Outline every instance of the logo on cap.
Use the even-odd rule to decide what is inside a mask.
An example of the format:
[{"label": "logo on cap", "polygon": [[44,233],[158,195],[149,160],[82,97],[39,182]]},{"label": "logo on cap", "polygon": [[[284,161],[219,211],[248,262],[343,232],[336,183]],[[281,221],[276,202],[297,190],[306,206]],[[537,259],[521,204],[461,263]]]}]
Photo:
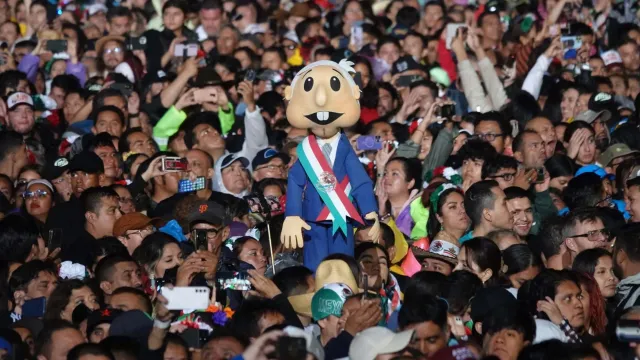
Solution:
[{"label": "logo on cap", "polygon": [[202,214],[206,212],[208,208],[208,205],[204,204],[205,205],[200,205],[198,211]]},{"label": "logo on cap", "polygon": [[64,167],[70,164],[66,158],[60,158],[54,162],[54,166],[57,167]]},{"label": "logo on cap", "polygon": [[266,151],[264,155],[265,158],[269,158],[278,154],[277,153],[274,149],[270,149]]},{"label": "logo on cap", "polygon": [[611,95],[610,95],[606,93],[598,93],[595,98],[594,100],[598,102],[601,101],[607,101],[611,99]]}]

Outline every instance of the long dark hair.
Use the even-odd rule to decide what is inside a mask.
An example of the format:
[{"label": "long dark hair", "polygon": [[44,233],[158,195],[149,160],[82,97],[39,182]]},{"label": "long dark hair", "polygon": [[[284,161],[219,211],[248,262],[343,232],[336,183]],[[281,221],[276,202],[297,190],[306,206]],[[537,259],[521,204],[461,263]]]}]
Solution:
[{"label": "long dark hair", "polygon": [[433,240],[436,235],[441,229],[441,222],[437,219],[436,214],[442,216],[442,208],[450,194],[455,192],[459,194],[465,198],[461,190],[457,188],[451,188],[443,191],[438,198],[437,204],[431,204],[430,209],[429,207],[430,215],[427,222],[427,232],[429,239]]},{"label": "long dark hair", "polygon": [[574,260],[572,266],[572,270],[588,274],[592,276],[594,275],[596,267],[598,263],[599,259],[605,256],[612,258],[612,254],[605,249],[601,248],[594,248],[585,250],[579,253]]},{"label": "long dark hair", "polygon": [[492,276],[485,283],[486,286],[491,286],[501,284],[503,281],[501,270],[501,266],[502,260],[501,253],[497,245],[489,239],[485,237],[476,237],[463,243],[460,250],[462,252],[465,248],[467,251],[466,256],[467,268],[472,269],[471,263],[472,261],[477,264],[481,271],[484,271],[488,269],[492,270]]},{"label": "long dark hair", "polygon": [[60,282],[51,294],[47,302],[46,309],[44,316],[44,320],[56,320],[61,319],[61,312],[65,309],[68,304],[73,291],[89,286],[80,280],[74,279],[64,281]]},{"label": "long dark hair", "polygon": [[137,249],[132,254],[133,258],[141,265],[149,268],[149,274],[153,273],[156,264],[162,257],[165,245],[174,244],[179,245],[179,243],[171,236],[161,232],[157,232],[146,236]]},{"label": "long dark hair", "polygon": [[535,255],[531,250],[527,244],[514,244],[503,251],[502,256],[505,270],[503,275],[509,276],[526,270],[531,267],[543,268],[543,264],[539,256]]}]

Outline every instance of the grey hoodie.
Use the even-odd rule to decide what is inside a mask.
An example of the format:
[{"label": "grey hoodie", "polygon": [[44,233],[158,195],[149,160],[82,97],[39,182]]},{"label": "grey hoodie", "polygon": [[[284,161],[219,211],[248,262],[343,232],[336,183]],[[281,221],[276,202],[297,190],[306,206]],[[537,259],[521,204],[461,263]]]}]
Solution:
[{"label": "grey hoodie", "polygon": [[[636,304],[640,298],[640,273],[634,275],[624,279],[618,284],[616,298],[618,302],[617,307],[621,310],[631,307],[636,305]],[[633,291],[633,294],[630,293]]]},{"label": "grey hoodie", "polygon": [[217,161],[214,166],[214,175],[213,182],[212,186],[214,191],[216,191],[234,196],[238,198],[242,198],[245,196],[249,195],[249,191],[245,190],[239,194],[235,194],[228,190],[224,185],[222,177],[222,170],[221,168],[223,161],[221,160],[230,155],[225,155]]}]

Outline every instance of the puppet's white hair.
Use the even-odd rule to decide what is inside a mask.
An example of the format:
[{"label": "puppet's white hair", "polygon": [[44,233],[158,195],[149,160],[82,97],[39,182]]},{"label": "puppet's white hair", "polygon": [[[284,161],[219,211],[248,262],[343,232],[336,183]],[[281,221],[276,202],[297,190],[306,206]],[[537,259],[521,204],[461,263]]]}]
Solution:
[{"label": "puppet's white hair", "polygon": [[356,71],[353,67],[354,63],[345,59],[343,59],[338,63],[328,60],[320,60],[308,65],[299,71],[298,71],[291,84],[291,90],[295,89],[295,87],[300,77],[308,71],[318,66],[329,66],[335,69],[341,73],[353,89],[357,87],[353,77],[350,73],[356,73]]}]

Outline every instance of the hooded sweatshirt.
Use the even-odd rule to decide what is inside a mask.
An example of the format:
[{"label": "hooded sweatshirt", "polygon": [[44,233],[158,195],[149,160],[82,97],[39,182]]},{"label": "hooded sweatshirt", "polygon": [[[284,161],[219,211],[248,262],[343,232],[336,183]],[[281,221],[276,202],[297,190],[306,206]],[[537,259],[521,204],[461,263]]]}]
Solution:
[{"label": "hooded sweatshirt", "polygon": [[623,310],[630,307],[637,305],[640,299],[640,273],[631,276],[624,279],[618,284],[616,297],[618,300],[618,304],[617,306],[619,310]]},{"label": "hooded sweatshirt", "polygon": [[249,195],[249,191],[246,189],[239,194],[235,194],[228,190],[225,186],[223,182],[221,164],[222,166],[222,161],[218,161],[215,163],[214,170],[215,174],[213,180],[213,190],[219,192],[237,197],[238,198],[242,198]]}]

